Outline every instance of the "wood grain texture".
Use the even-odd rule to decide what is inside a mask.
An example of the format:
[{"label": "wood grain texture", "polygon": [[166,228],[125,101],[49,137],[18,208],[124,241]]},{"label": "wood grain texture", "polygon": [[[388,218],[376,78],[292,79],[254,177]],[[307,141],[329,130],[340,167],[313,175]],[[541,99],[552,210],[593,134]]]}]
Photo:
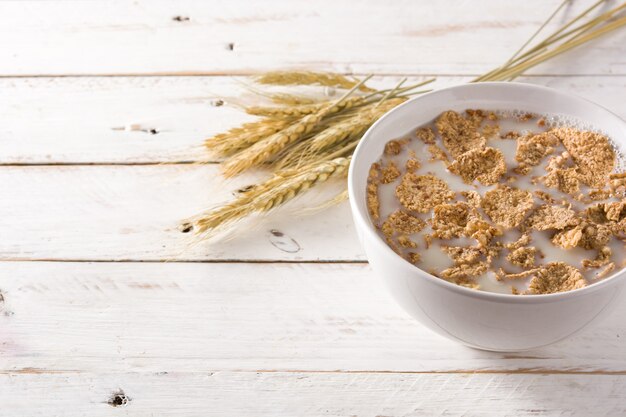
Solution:
[{"label": "wood grain texture", "polygon": [[0,373],[71,373],[198,372],[231,371],[262,372],[286,371],[339,372],[470,373],[581,374],[626,375],[626,325],[623,320],[626,306],[622,305],[604,321],[567,340],[545,348],[519,353],[496,353],[469,349],[434,334],[404,313],[388,295],[382,283],[366,265],[326,264],[201,264],[0,262],[0,289],[4,300],[0,308]]},{"label": "wood grain texture", "polygon": [[[399,0],[390,3],[373,0],[354,2],[328,0],[312,2],[281,0],[258,2],[252,0],[231,2],[194,0],[175,1],[129,0],[104,2],[76,1],[0,1],[0,75],[135,74],[242,74],[280,68],[308,68],[360,73],[429,74],[480,74],[504,62],[532,34],[561,1],[530,0],[513,4],[496,0],[484,0],[479,3],[457,0],[443,2]],[[626,74],[626,33],[621,31],[537,68],[535,74]],[[561,24],[589,5],[583,2],[573,2],[555,24]]]},{"label": "wood grain texture", "polygon": [[[144,163],[212,160],[202,146],[204,138],[254,119],[238,109],[237,104],[258,102],[241,84],[243,79],[227,77],[63,77],[59,78],[0,78],[0,91],[4,92],[0,105],[3,122],[0,126],[0,164],[113,163]],[[626,109],[623,105],[623,92],[626,85],[626,76],[575,77],[526,77],[519,80],[577,93],[606,107],[626,118]],[[460,84],[471,78],[440,76],[432,88],[440,88]],[[382,88],[396,85],[401,76],[375,77],[372,83]],[[135,124],[146,131],[123,131],[124,126]],[[225,100],[225,105],[217,107],[210,104],[217,99]],[[425,77],[413,77],[407,82],[418,82]],[[148,133],[150,129],[156,129],[157,134]]]},{"label": "wood grain texture", "polygon": [[[258,373],[207,372],[187,373],[80,374],[39,375],[25,374],[0,376],[2,406],[0,416],[11,417],[17,415],[56,417],[99,416],[195,416],[236,417],[244,415],[249,417],[336,416],[382,417],[387,416],[435,417],[440,416],[518,417],[535,416],[618,416],[626,413],[626,376],[447,374],[445,375],[378,374]],[[122,395],[129,400],[125,405],[115,407],[109,403]]]},{"label": "wood grain texture", "polygon": [[[203,138],[250,120],[236,106],[250,101],[236,76],[280,68],[304,68],[362,74],[376,72],[375,85],[392,86],[406,73],[412,82],[437,73],[436,88],[462,83],[502,62],[529,37],[561,0],[508,3],[495,0],[430,2],[426,0],[293,2],[289,1],[116,0],[111,2],[59,1],[0,1],[0,303],[0,417],[29,416],[372,416],[597,416],[626,414],[626,306],[620,306],[605,321],[556,345],[528,352],[500,354],[469,349],[435,335],[410,318],[393,301],[364,261],[346,203],[309,217],[294,216],[299,208],[319,202],[342,188],[337,183],[318,196],[290,206],[266,221],[242,224],[233,240],[200,245],[178,228],[181,220],[231,197],[237,189],[261,178],[258,172],[223,182],[215,164],[201,165],[187,162],[216,162],[201,148]],[[622,30],[534,69],[526,81],[578,93],[626,117],[622,94],[626,85],[626,33]],[[564,16],[572,16],[586,5],[572,1]],[[123,131],[130,124],[138,125],[142,131]]]}]

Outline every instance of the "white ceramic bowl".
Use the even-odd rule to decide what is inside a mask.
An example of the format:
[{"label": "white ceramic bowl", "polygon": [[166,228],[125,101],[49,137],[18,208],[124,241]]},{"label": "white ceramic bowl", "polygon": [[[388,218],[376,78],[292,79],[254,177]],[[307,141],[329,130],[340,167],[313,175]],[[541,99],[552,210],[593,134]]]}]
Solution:
[{"label": "white ceramic bowl", "polygon": [[481,349],[501,351],[519,351],[551,344],[575,333],[607,313],[616,304],[624,301],[626,274],[621,270],[613,276],[584,288],[564,293],[520,296],[483,292],[464,288],[435,277],[410,264],[391,250],[374,229],[366,208],[366,183],[370,165],[380,158],[385,144],[388,140],[399,137],[421,125],[431,121],[445,110],[463,111],[468,108],[511,110],[517,109],[536,113],[569,115],[600,128],[622,146],[626,143],[626,123],[614,114],[600,106],[574,95],[543,87],[519,83],[476,83],[447,88],[417,97],[390,111],[366,132],[355,152],[349,173],[349,194],[353,216],[358,234],[372,268],[385,282],[398,303],[415,318],[435,332],[469,346]]}]

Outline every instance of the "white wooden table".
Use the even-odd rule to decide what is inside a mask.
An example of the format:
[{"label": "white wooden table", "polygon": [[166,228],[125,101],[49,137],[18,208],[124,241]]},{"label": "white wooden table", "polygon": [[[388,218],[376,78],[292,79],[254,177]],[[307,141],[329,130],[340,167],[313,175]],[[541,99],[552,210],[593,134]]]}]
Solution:
[{"label": "white wooden table", "polygon": [[[208,159],[201,146],[202,139],[246,119],[234,106],[211,106],[215,98],[233,99],[241,92],[235,76],[279,68],[304,68],[376,75],[375,84],[392,85],[405,75],[417,80],[436,74],[438,87],[461,83],[506,60],[556,6],[559,1],[313,1],[51,1],[0,1],[0,416],[432,416],[437,415],[516,416],[625,415],[626,407],[626,304],[601,324],[555,346],[517,354],[488,353],[464,348],[429,332],[396,307],[369,268],[354,233],[347,204],[301,219],[281,214],[223,244],[188,246],[190,237],[177,229],[180,220],[231,196],[233,190],[252,181],[251,175],[227,182],[218,179],[216,164],[190,164]],[[621,31],[537,68],[523,80],[585,95],[626,118],[626,31]],[[273,244],[272,228],[283,233],[291,249],[285,252]],[[120,131],[127,124],[138,124],[157,133]],[[578,0],[564,13],[570,16],[590,3]]]}]

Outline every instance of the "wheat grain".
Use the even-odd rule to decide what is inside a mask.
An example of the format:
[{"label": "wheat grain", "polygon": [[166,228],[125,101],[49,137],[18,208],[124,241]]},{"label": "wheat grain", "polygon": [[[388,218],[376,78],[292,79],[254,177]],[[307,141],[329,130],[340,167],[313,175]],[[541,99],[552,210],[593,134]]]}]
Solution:
[{"label": "wheat grain", "polygon": [[317,112],[321,110],[332,103],[328,101],[316,103],[293,106],[269,107],[270,106],[254,106],[246,107],[247,114],[269,117],[290,117],[292,116],[299,117]]},{"label": "wheat grain", "polygon": [[266,119],[254,122],[247,123],[232,129],[227,132],[219,134],[205,140],[205,146],[214,153],[219,156],[228,156],[247,148],[265,138],[288,127],[295,120],[290,118],[283,119]]},{"label": "wheat grain", "polygon": [[269,96],[272,102],[279,104],[290,106],[304,105],[316,103],[318,100],[309,97],[298,95],[289,94],[283,93],[276,93],[274,94],[270,94]]},{"label": "wheat grain", "polygon": [[[301,71],[276,71],[266,73],[256,78],[256,82],[261,84],[284,85],[317,85],[333,87],[339,87],[347,89],[352,88],[358,84],[359,80],[351,80],[340,74],[323,72]],[[369,92],[373,92],[374,90],[362,84],[359,88],[360,91]]]}]

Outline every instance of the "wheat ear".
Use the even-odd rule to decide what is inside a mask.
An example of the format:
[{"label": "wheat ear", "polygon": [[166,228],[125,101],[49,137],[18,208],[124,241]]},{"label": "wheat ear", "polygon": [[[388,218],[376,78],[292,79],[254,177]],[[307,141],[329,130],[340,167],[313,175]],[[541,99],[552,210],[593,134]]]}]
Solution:
[{"label": "wheat ear", "polygon": [[346,110],[364,103],[366,99],[363,97],[348,97],[372,76],[368,76],[340,98],[317,112],[303,117],[297,122],[278,132],[258,142],[234,156],[223,164],[222,168],[224,176],[229,177],[236,175],[254,166],[270,160],[284,149],[308,134],[326,117]]},{"label": "wheat ear", "polygon": [[319,101],[309,97],[298,95],[283,93],[277,93],[273,94],[270,94],[269,97],[273,103],[289,106],[294,106],[312,104],[317,103],[315,102]]},{"label": "wheat ear", "polygon": [[[261,84],[282,85],[317,85],[350,89],[359,84],[359,80],[351,80],[340,74],[324,72],[302,71],[272,71],[264,74],[256,78],[256,82]],[[376,91],[362,84],[357,89],[366,92],[371,92]]]},{"label": "wheat ear", "polygon": [[406,101],[406,98],[397,98],[384,101],[379,105],[375,105],[360,112],[348,119],[339,122],[316,135],[310,139],[310,152],[315,153],[321,151],[335,144],[343,141],[349,138],[354,138],[362,133],[376,120],[389,110]]},{"label": "wheat ear", "polygon": [[318,112],[331,105],[332,101],[323,101],[323,102],[293,106],[283,106],[279,107],[263,106],[250,106],[245,109],[248,114],[267,117],[301,117],[308,114],[312,114]]},{"label": "wheat ear", "polygon": [[351,158],[346,158],[337,158],[327,161],[323,161],[295,170],[287,170],[278,172],[271,178],[263,183],[259,184],[233,201],[192,219],[188,223],[192,224],[197,233],[209,234],[214,230],[237,221],[253,213],[264,213],[300,195],[317,184],[324,182],[332,178],[346,177]]}]

